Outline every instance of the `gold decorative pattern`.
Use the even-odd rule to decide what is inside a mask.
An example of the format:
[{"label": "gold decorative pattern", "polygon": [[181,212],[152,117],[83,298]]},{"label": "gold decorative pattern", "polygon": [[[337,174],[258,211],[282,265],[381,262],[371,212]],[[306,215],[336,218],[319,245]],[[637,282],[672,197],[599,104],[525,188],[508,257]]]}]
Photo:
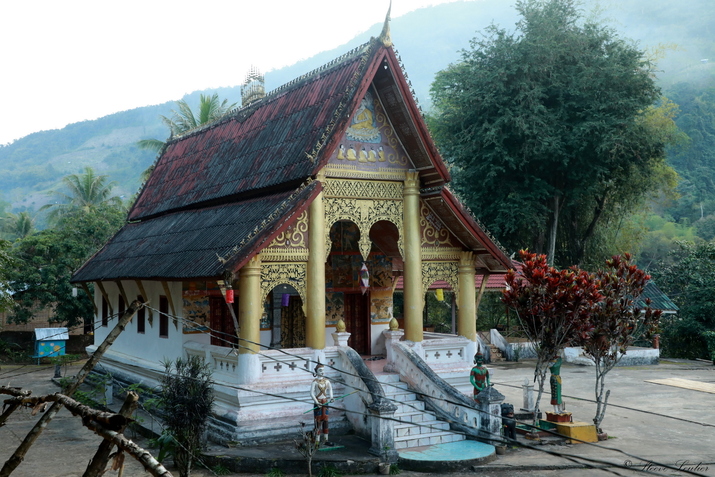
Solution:
[{"label": "gold decorative pattern", "polygon": [[396,152],[394,153],[388,153],[386,158],[388,163],[403,166],[408,166],[409,160],[407,156],[403,154],[400,154],[400,151],[405,151],[396,135],[387,115],[384,114],[381,107],[380,110],[376,111],[376,120],[384,126],[380,128],[389,146]]},{"label": "gold decorative pattern", "polygon": [[359,181],[351,180],[331,179],[324,182],[324,197],[334,197],[364,199],[379,199],[402,200],[403,194],[403,187],[402,182],[374,181]]},{"label": "gold decorative pattern", "polygon": [[307,211],[303,211],[297,219],[295,224],[289,226],[285,231],[280,233],[268,247],[283,247],[306,248],[306,240],[308,229],[308,216]]},{"label": "gold decorative pattern", "polygon": [[264,303],[269,292],[279,285],[284,284],[292,286],[298,293],[302,299],[304,312],[307,301],[307,279],[307,263],[286,263],[274,264],[276,263],[267,264],[263,263],[261,266],[261,299],[260,303]]},{"label": "gold decorative pattern", "polygon": [[277,262],[300,262],[307,261],[308,257],[308,249],[306,244],[308,233],[308,216],[307,211],[303,211],[297,219],[295,223],[288,227],[284,232],[280,233],[268,247],[262,251],[262,256],[264,261]]},{"label": "gold decorative pattern", "polygon": [[[335,223],[341,220],[351,221],[357,225],[360,231],[359,247],[363,258],[367,261],[372,245],[369,235],[370,229],[376,222],[384,220],[392,223],[396,226],[398,231],[402,231],[402,201],[394,200],[360,200],[326,197],[324,201],[325,207],[325,234],[326,256],[329,255],[331,246],[330,229]],[[403,238],[401,233],[397,243],[401,253],[403,250]]]},{"label": "gold decorative pattern", "polygon": [[358,170],[357,166],[352,164],[334,164],[330,163],[323,169],[328,177],[331,177],[358,179],[399,181],[402,182],[405,178],[405,170],[401,169],[387,168],[378,168],[374,170],[367,171],[363,170]]},{"label": "gold decorative pattern", "polygon": [[442,247],[438,248],[432,247],[421,247],[422,260],[448,261],[459,260],[461,254],[463,249],[456,247]]},{"label": "gold decorative pattern", "polygon": [[263,262],[305,262],[308,260],[309,252],[307,249],[290,250],[281,249],[272,249],[266,249],[261,252]]},{"label": "gold decorative pattern", "polygon": [[422,266],[423,294],[426,294],[431,284],[438,280],[445,280],[451,287],[455,297],[455,301],[458,303],[459,288],[458,283],[459,263],[458,261],[450,262],[423,261]]},{"label": "gold decorative pattern", "polygon": [[422,246],[431,245],[435,247],[447,246],[456,247],[452,242],[452,238],[451,234],[437,215],[423,203],[421,203],[420,218],[420,226],[422,230]]}]

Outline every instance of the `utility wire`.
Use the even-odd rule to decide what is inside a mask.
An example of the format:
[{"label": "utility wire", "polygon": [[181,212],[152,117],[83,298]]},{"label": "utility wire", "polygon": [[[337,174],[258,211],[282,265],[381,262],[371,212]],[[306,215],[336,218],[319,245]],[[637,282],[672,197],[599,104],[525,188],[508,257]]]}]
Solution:
[{"label": "utility wire", "polygon": [[[281,399],[287,399],[302,402],[304,401],[261,391],[257,391],[253,389],[230,385],[227,387],[230,387],[245,391],[253,392],[274,397]],[[164,313],[171,318],[180,322],[186,322],[192,324],[198,324],[204,326],[203,324],[184,318]],[[627,453],[621,449],[605,448],[614,451],[621,453],[629,457],[637,459],[645,460],[638,456]],[[247,343],[269,349],[276,349],[268,346],[238,337],[239,341],[243,341]],[[341,374],[350,375],[362,379],[360,376],[353,374],[329,365],[325,364],[327,366]],[[288,356],[302,360],[306,360],[305,357],[293,354],[283,350],[276,350]],[[594,446],[600,449],[604,449],[603,447],[577,439],[571,439],[578,441]],[[463,403],[454,402],[449,400],[444,401],[448,403],[462,407]],[[417,391],[411,391],[421,397],[431,397]],[[554,435],[562,438],[567,437],[559,434],[553,431],[546,431]],[[666,468],[670,468],[674,470],[682,470],[665,464],[659,464]],[[262,354],[261,355],[267,358],[276,360],[276,358]],[[534,428],[535,427],[527,423],[520,423],[528,427]],[[238,348],[246,348],[245,345],[238,344]],[[400,423],[406,423],[398,419],[391,419]],[[383,385],[392,383],[383,383],[375,378],[376,381]],[[209,327],[206,327],[213,333],[217,331]],[[485,412],[478,409],[472,409],[483,414]],[[345,386],[355,388],[345,383],[341,383]],[[384,398],[391,401],[395,401],[386,396]],[[501,434],[496,440],[501,441]],[[450,431],[459,434],[465,434],[460,432]],[[535,449],[541,450],[539,447],[531,447]],[[614,465],[611,463],[603,462],[609,465]],[[693,473],[693,475],[699,475],[701,474]],[[231,341],[232,346],[236,345]],[[161,313],[159,310],[153,309],[158,312]],[[341,409],[339,408],[332,407],[335,409]],[[230,340],[222,340],[228,342]],[[307,369],[303,371],[309,372]],[[392,385],[398,387],[400,385]]]},{"label": "utility wire", "polygon": [[[609,466],[614,466],[625,469],[635,470],[632,468],[597,459],[592,459],[581,456],[575,456],[566,454],[559,452],[548,451],[540,446],[538,447],[520,443],[521,446],[560,456],[564,458],[575,462],[582,463],[577,460],[581,460]],[[229,385],[226,387],[234,388],[238,390],[248,391],[281,399],[285,399],[303,403],[303,400],[288,397],[248,388],[237,386]],[[201,324],[184,318],[163,313],[172,318],[181,322],[186,322],[196,324]],[[295,355],[284,350],[277,350],[286,355],[301,360],[306,360],[304,356]],[[617,451],[633,458],[644,460],[640,457],[625,452],[619,449],[613,449],[609,448],[610,450]],[[341,370],[333,366],[327,365],[329,367],[342,374],[351,375],[359,378],[361,377]],[[248,343],[270,349],[274,349],[269,346],[261,345],[260,343],[256,343],[240,338],[239,339]],[[366,414],[355,411],[328,406],[338,410],[359,414],[363,416]],[[232,336],[207,327],[210,331],[212,335],[216,335],[220,334]],[[216,336],[217,338],[234,346],[233,340],[229,340]],[[387,418],[398,423],[409,423],[399,419],[391,418]],[[503,437],[499,435],[488,440],[496,440],[501,442]],[[668,466],[665,464],[657,464],[676,470],[682,470]],[[459,403],[451,402],[447,400],[448,403],[461,406],[463,404]],[[688,472],[687,470],[683,472],[691,473],[693,475],[702,475],[694,472]],[[271,359],[278,360],[270,356],[262,355],[265,357]],[[422,393],[416,392],[415,394],[425,397]],[[346,383],[342,383],[344,386],[353,387]],[[393,401],[390,397],[385,396],[385,399]],[[450,431],[459,434],[465,434],[460,432]],[[149,308],[161,313],[160,311],[146,306]],[[245,348],[245,346],[240,344],[237,346]],[[390,384],[392,383],[380,383],[381,385]],[[477,409],[475,410],[478,412],[484,412]],[[129,365],[139,368],[139,366],[133,365]],[[597,446],[600,450],[604,448]],[[527,423],[523,423],[530,427]],[[428,428],[432,426],[424,426]],[[556,432],[552,434],[558,435]],[[646,472],[650,474],[654,472]],[[595,444],[589,443],[587,443],[593,445]],[[586,464],[592,467],[592,465]],[[379,382],[376,378],[375,380]]]}]

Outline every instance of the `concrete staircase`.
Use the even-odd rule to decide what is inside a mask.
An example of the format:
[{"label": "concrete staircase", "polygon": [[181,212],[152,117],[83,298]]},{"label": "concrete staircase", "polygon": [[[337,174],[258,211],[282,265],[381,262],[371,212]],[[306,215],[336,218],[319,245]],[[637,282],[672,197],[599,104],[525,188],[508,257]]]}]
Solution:
[{"label": "concrete staircase", "polygon": [[397,405],[395,428],[395,446],[397,451],[423,446],[461,441],[465,439],[464,435],[451,431],[448,423],[437,419],[434,413],[425,410],[424,402],[417,399],[416,394],[410,391],[406,383],[400,382],[399,375],[394,374],[388,375],[378,375],[378,379],[382,384],[386,397]]},{"label": "concrete staircase", "polygon": [[496,362],[505,361],[505,359],[501,350],[495,345],[490,343],[489,345],[490,351],[490,358],[492,363]]},{"label": "concrete staircase", "polygon": [[505,358],[501,350],[495,345],[491,343],[490,332],[488,331],[478,331],[479,338],[489,347],[489,358],[491,363],[502,361],[505,361]]}]

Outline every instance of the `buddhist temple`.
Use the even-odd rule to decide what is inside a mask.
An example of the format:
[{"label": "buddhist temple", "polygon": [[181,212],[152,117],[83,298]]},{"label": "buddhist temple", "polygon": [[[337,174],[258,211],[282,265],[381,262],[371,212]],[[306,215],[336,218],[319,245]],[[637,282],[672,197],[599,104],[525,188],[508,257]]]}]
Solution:
[{"label": "buddhist temple", "polygon": [[[250,96],[241,107],[215,122],[169,140],[130,210],[124,227],[73,275],[73,283],[93,284],[98,324],[93,349],[102,342],[127,304],[137,299],[147,303],[106,354],[102,366],[118,380],[153,385],[161,379],[163,360],[190,355],[203,356],[215,372],[216,408],[211,438],[221,441],[264,441],[295,424],[310,406],[308,392],[316,362],[324,363],[338,393],[361,390],[336,404],[335,425],[351,427],[373,439],[375,449],[413,447],[418,441],[397,442],[392,423],[378,418],[396,411],[364,363],[374,357],[384,358],[380,367],[418,388],[433,383],[440,392],[453,393],[434,377],[448,369],[469,367],[477,349],[475,276],[504,273],[511,265],[510,259],[449,188],[450,174],[431,137],[391,41],[387,20],[382,35],[264,95],[261,73],[251,72],[246,80]],[[435,281],[446,282],[456,295],[456,335],[425,337],[423,329],[424,294]],[[451,417],[480,432],[478,412],[472,409]],[[423,384],[410,382],[417,369],[426,376]],[[398,279],[402,295],[398,311],[394,299]],[[455,410],[434,411],[445,419]],[[465,397],[467,409],[475,403]]]}]

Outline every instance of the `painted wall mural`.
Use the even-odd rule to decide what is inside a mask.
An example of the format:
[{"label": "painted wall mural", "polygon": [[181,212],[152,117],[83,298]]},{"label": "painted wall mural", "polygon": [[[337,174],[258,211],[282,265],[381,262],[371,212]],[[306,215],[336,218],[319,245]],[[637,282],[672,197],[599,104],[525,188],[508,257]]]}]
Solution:
[{"label": "painted wall mural", "polygon": [[209,333],[210,315],[209,296],[221,296],[220,290],[215,282],[183,282],[182,287],[183,311],[184,322],[183,329],[183,334],[202,333]]},{"label": "painted wall mural", "polygon": [[326,326],[335,326],[338,320],[344,317],[344,292],[326,292]]},{"label": "painted wall mural", "polygon": [[362,100],[355,114],[351,119],[350,124],[330,162],[334,165],[351,165],[359,170],[402,169],[408,168],[409,158],[400,144],[374,91],[371,87]]},{"label": "painted wall mural", "polygon": [[392,286],[393,282],[392,271],[392,261],[387,257],[383,255],[373,254],[368,262],[368,267],[370,274],[371,312],[370,314],[372,324],[389,322],[393,315],[393,293]]}]

